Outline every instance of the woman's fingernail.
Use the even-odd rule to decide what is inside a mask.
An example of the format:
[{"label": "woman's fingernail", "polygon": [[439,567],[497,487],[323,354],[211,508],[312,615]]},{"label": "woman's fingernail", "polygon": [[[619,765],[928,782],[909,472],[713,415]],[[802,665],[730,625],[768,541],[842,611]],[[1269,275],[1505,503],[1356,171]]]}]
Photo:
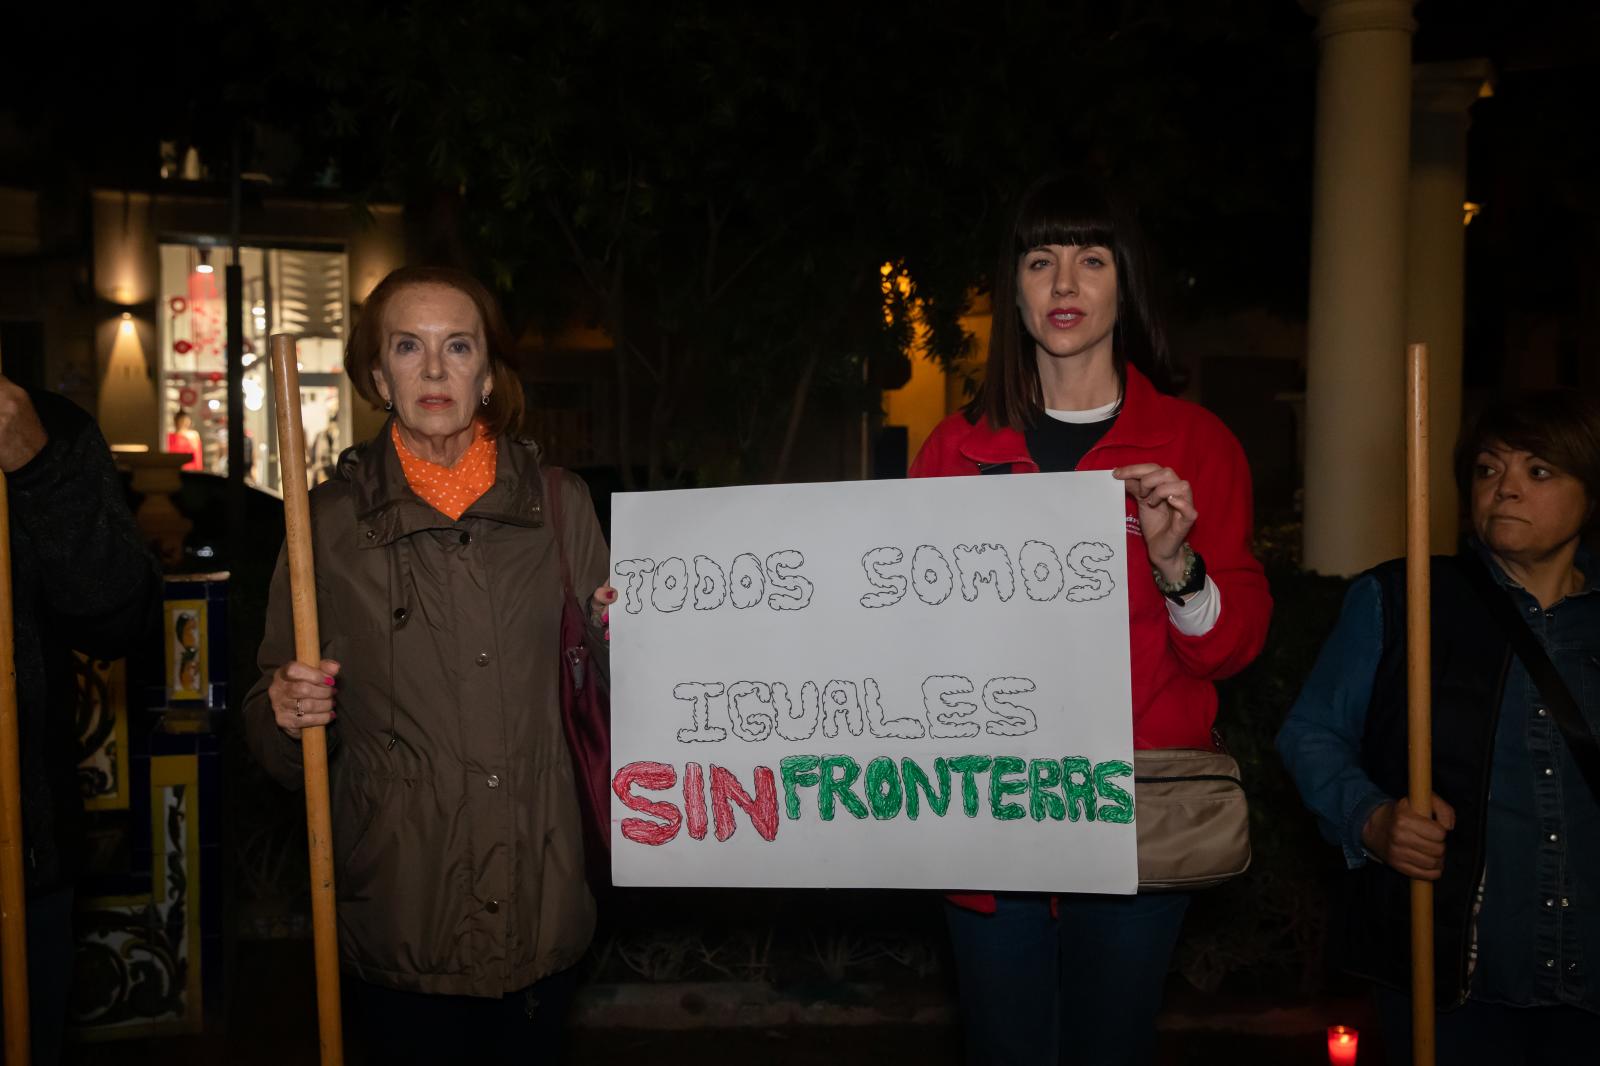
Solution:
[{"label": "woman's fingernail", "polygon": [[336,683],[332,677],[325,677],[324,684],[329,687],[331,687]]},{"label": "woman's fingernail", "polygon": [[605,592],[605,602],[609,603],[614,602],[617,596],[616,590],[612,589]]},{"label": "woman's fingernail", "polygon": [[602,611],[601,618],[602,623],[609,623],[609,609]]},{"label": "woman's fingernail", "polygon": [[608,643],[610,638],[609,630],[607,630],[604,635],[604,638]]}]

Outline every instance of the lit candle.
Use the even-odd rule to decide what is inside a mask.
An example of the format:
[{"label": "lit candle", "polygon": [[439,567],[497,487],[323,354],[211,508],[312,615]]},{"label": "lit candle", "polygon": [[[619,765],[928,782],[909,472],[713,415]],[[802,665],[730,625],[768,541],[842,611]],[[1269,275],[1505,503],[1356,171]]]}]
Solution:
[{"label": "lit candle", "polygon": [[1341,1025],[1329,1026],[1327,1031],[1328,1051],[1328,1059],[1330,1066],[1355,1066],[1357,1059],[1357,1052],[1359,1033],[1357,1029]]}]

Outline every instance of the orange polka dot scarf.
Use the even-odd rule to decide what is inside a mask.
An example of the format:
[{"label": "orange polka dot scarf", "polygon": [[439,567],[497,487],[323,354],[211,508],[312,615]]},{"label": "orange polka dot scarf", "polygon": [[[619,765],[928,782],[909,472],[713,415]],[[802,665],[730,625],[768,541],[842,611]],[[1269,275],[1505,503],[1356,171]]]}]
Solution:
[{"label": "orange polka dot scarf", "polygon": [[497,465],[497,449],[494,441],[481,421],[474,421],[474,441],[452,467],[436,463],[417,456],[408,449],[401,437],[397,423],[391,423],[391,436],[408,485],[417,496],[453,520],[459,520],[469,507],[486,493],[494,483]]}]

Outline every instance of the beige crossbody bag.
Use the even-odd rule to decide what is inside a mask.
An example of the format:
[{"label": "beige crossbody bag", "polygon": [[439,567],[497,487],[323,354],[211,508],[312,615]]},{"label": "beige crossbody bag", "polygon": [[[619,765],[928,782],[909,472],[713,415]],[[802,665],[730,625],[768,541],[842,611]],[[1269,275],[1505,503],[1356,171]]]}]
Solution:
[{"label": "beige crossbody bag", "polygon": [[1134,751],[1135,814],[1140,892],[1185,891],[1214,886],[1243,873],[1251,863],[1248,804],[1236,760],[1221,751],[1171,748]]}]

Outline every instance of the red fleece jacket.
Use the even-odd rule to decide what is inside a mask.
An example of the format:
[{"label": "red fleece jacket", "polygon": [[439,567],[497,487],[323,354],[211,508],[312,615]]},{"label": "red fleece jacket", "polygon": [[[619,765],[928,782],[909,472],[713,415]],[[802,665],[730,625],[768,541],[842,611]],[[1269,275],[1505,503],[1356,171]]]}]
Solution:
[{"label": "red fleece jacket", "polygon": [[[1123,407],[1114,425],[1078,464],[1078,470],[1103,470],[1147,461],[1169,466],[1191,484],[1198,518],[1187,540],[1205,561],[1207,571],[1221,595],[1221,612],[1213,629],[1199,637],[1182,634],[1172,625],[1164,600],[1151,576],[1133,499],[1126,499],[1133,748],[1209,748],[1218,700],[1213,682],[1237,673],[1260,654],[1273,606],[1263,569],[1251,552],[1252,488],[1248,466],[1235,436],[1213,415],[1198,405],[1159,393],[1144,375],[1130,365]],[[959,412],[940,423],[921,448],[910,469],[911,477],[974,475],[990,464],[1009,463],[1014,473],[1039,472],[1020,431],[991,428],[985,419],[973,425]],[[952,901],[979,911],[993,912],[992,895],[958,895]]]}]

